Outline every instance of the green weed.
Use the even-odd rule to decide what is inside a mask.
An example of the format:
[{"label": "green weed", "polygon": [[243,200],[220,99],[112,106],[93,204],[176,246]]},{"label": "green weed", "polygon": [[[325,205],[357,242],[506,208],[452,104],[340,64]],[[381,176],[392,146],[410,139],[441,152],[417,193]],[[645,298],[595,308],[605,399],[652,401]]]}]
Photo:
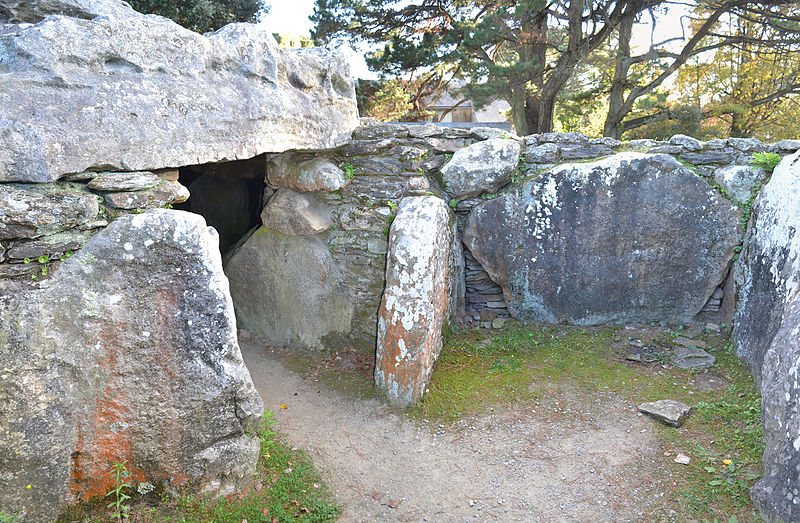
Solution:
[{"label": "green weed", "polygon": [[112,509],[112,519],[120,521],[129,517],[130,505],[123,505],[123,502],[131,498],[123,491],[132,487],[125,481],[131,476],[125,465],[128,460],[114,463],[110,472],[111,477],[114,481],[115,487],[105,495],[107,496],[113,496],[113,501],[106,506]]},{"label": "green weed", "polygon": [[782,159],[781,155],[774,153],[759,153],[757,152],[752,154],[750,164],[764,169],[770,173],[772,173],[775,167],[779,164]]}]

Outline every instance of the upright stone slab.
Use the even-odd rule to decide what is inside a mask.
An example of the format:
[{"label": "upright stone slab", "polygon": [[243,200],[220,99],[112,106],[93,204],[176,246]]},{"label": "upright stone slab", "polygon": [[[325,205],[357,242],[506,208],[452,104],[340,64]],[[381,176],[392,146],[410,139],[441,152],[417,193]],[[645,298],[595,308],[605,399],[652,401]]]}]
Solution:
[{"label": "upright stone slab", "polygon": [[252,475],[259,453],[259,439],[248,435],[257,426],[263,407],[238,350],[231,298],[222,266],[215,232],[196,214],[161,209],[119,218],[61,266],[41,287],[0,295],[0,512],[18,513],[22,521],[53,521],[64,506],[107,493],[114,484],[108,473],[113,463],[127,461],[132,486],[146,481],[154,485],[191,486],[199,491],[226,495]]},{"label": "upright stone slab", "polygon": [[765,520],[789,522],[800,520],[800,432],[800,293],[796,293],[786,309],[780,327],[764,357],[762,371],[761,388],[765,451],[763,456],[764,474],[751,490],[751,498]]},{"label": "upright stone slab", "polygon": [[459,270],[456,260],[461,258],[459,243],[454,241],[456,234],[455,219],[447,205],[442,199],[432,196],[417,196],[403,198],[390,230],[386,269],[386,284],[379,311],[375,377],[377,388],[385,392],[391,401],[398,405],[409,406],[422,397],[429,382],[433,366],[442,348],[442,330],[452,319],[459,301]]},{"label": "upright stone slab", "polygon": [[517,318],[552,323],[565,322],[586,325],[653,321],[688,322],[698,313],[727,273],[739,235],[738,210],[700,178],[669,156],[623,153],[597,162],[560,165],[512,191],[476,206],[471,212],[464,233],[465,245],[503,291],[509,309]]},{"label": "upright stone slab", "polygon": [[[254,24],[231,24],[213,33],[201,36],[163,17],[139,15],[124,3],[98,0],[64,12],[81,16],[112,11],[113,15],[91,19],[51,16],[34,25],[5,25],[0,32],[0,60],[4,80],[0,84],[0,181],[46,182],[87,170],[139,171],[251,158],[266,152],[282,152],[292,149],[327,149],[346,143],[358,122],[354,88],[347,63],[341,55],[318,48],[298,50],[280,49],[268,29]],[[32,19],[12,2],[7,15],[11,19]],[[41,7],[46,15],[53,0],[24,4]]]},{"label": "upright stone slab", "polygon": [[324,348],[326,339],[334,339],[349,332],[354,312],[351,291],[341,283],[339,270],[323,240],[317,236],[288,236],[262,226],[238,248],[227,262],[225,269],[231,283],[231,290],[240,326],[264,338],[273,345],[300,348]]},{"label": "upright stone slab", "polygon": [[752,216],[735,274],[738,296],[738,300],[734,326],[734,340],[737,345],[737,354],[751,366],[757,378],[761,375],[763,358],[782,321],[788,299],[800,288],[800,236],[797,232],[800,227],[800,151],[785,158],[775,169],[769,182],[764,186],[753,207]]}]

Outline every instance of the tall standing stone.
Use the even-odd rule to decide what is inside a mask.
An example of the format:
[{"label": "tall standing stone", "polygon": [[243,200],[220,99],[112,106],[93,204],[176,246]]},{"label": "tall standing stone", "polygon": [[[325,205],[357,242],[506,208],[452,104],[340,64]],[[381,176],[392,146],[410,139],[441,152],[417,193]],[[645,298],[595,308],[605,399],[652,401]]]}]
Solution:
[{"label": "tall standing stone", "polygon": [[789,298],[800,289],[800,236],[797,232],[800,224],[800,151],[786,158],[775,168],[769,182],[764,186],[753,207],[752,216],[735,274],[738,293],[738,299],[734,332],[734,340],[737,345],[737,354],[751,366],[757,378],[761,375],[763,358],[780,326]]},{"label": "tall standing stone", "polygon": [[253,435],[264,407],[239,353],[232,304],[222,266],[216,235],[200,216],[180,211],[153,210],[117,219],[68,260],[41,287],[0,295],[0,511],[19,514],[22,521],[53,521],[64,506],[105,494],[114,486],[108,472],[114,463],[125,461],[134,486],[144,482],[171,487],[194,486],[198,491],[226,495],[252,476],[259,453],[259,441]]},{"label": "tall standing stone", "polygon": [[442,330],[453,318],[460,301],[460,243],[456,241],[455,220],[445,201],[433,196],[417,196],[403,198],[390,230],[386,269],[386,284],[379,311],[375,379],[378,389],[384,391],[393,403],[405,406],[411,405],[422,397],[429,382],[433,366],[442,348]]},{"label": "tall standing stone", "polygon": [[764,357],[761,382],[762,416],[765,448],[763,457],[764,475],[751,490],[751,497],[766,521],[800,521],[800,422],[800,293],[796,293],[787,307],[780,327]]},{"label": "tall standing stone", "polygon": [[352,292],[342,284],[339,269],[323,240],[317,236],[289,236],[262,226],[248,238],[228,259],[225,269],[231,283],[231,293],[235,302],[237,320],[242,327],[265,338],[271,345],[323,349],[326,339],[334,339],[349,333],[354,312]]},{"label": "tall standing stone", "polygon": [[503,291],[509,309],[517,318],[552,323],[595,324],[661,321],[680,323],[693,319],[726,275],[739,235],[738,210],[696,175],[669,156],[623,153],[597,162],[560,165],[512,191],[473,208],[464,233],[465,245]]}]

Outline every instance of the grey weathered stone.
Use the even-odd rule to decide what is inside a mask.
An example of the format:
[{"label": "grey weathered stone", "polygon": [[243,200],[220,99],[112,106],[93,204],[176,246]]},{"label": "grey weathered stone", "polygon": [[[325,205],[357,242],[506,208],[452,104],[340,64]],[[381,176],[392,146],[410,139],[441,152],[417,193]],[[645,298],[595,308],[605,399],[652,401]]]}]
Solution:
[{"label": "grey weathered stone", "polygon": [[445,191],[453,198],[462,199],[488,192],[494,192],[504,183],[508,180],[517,167],[521,148],[518,141],[507,139],[489,139],[469,146],[456,152],[448,163],[443,166],[441,170]]},{"label": "grey weathered stone", "polygon": [[60,183],[56,184],[0,184],[0,239],[31,238],[52,234],[93,221],[97,218],[99,210],[98,197],[88,192],[83,185],[70,183]]},{"label": "grey weathered stone", "polygon": [[738,155],[735,151],[727,150],[718,150],[684,153],[680,155],[680,159],[686,162],[698,165],[710,165],[715,164],[720,165],[729,164],[737,160]]},{"label": "grey weathered stone", "polygon": [[558,133],[553,132],[549,133],[544,133],[536,135],[539,143],[555,143],[573,145],[584,145],[589,143],[588,137],[582,133],[574,132]]},{"label": "grey weathered stone", "polygon": [[429,382],[434,364],[442,348],[442,330],[452,320],[458,306],[461,281],[459,263],[463,258],[457,236],[454,217],[444,200],[433,196],[416,196],[403,199],[391,227],[386,267],[386,283],[378,316],[378,330],[375,375],[377,389],[384,391],[392,403],[408,407],[422,397]]},{"label": "grey weathered stone", "polygon": [[353,139],[358,140],[372,140],[396,137],[399,138],[405,138],[409,136],[409,128],[414,126],[399,124],[370,124],[372,125],[360,126],[355,129],[352,134]]},{"label": "grey weathered stone", "polygon": [[602,137],[598,138],[592,139],[588,142],[592,145],[602,145],[613,148],[619,147],[622,143],[621,141],[610,137]]},{"label": "grey weathered stone", "polygon": [[0,279],[13,278],[30,275],[39,269],[37,265],[32,263],[30,264],[0,264]]},{"label": "grey weathered stone", "polygon": [[750,365],[756,377],[760,378],[763,357],[780,325],[789,298],[800,289],[800,234],[796,234],[800,227],[800,164],[800,151],[783,159],[773,172],[769,182],[763,187],[753,206],[752,216],[739,261],[734,269],[738,296],[734,327],[734,340],[737,345],[737,354]]},{"label": "grey weathered stone", "polygon": [[114,463],[126,461],[132,483],[147,482],[175,487],[189,484],[201,491],[227,495],[252,476],[259,454],[259,439],[250,436],[264,408],[242,360],[236,339],[233,309],[215,235],[200,216],[180,211],[152,210],[142,214],[124,216],[93,237],[83,250],[66,261],[41,287],[0,296],[0,405],[0,448],[14,451],[0,453],[0,506],[27,521],[52,521],[64,506],[107,493],[114,485],[108,471]]},{"label": "grey weathered stone", "polygon": [[261,227],[232,254],[225,267],[229,279],[239,325],[251,332],[263,337],[272,345],[308,348],[323,348],[327,339],[345,335],[349,332],[354,312],[352,294],[341,282],[340,272],[324,242],[318,237],[289,236]]},{"label": "grey weathered stone", "polygon": [[543,143],[545,144],[528,146],[524,153],[527,163],[553,163],[559,160],[560,146],[554,143]]},{"label": "grey weathered stone", "polygon": [[659,421],[673,427],[680,427],[688,417],[691,411],[690,407],[680,402],[673,400],[660,400],[653,402],[649,402],[643,403],[638,406],[639,411],[650,416]]},{"label": "grey weathered stone", "polygon": [[435,136],[440,136],[442,133],[442,128],[432,123],[427,123],[423,125],[409,125],[408,128],[409,136],[413,138],[427,138]]},{"label": "grey weathered stone", "polygon": [[728,138],[726,141],[727,145],[743,152],[763,152],[766,148],[764,144],[759,140],[755,138]]},{"label": "grey weathered stone", "polygon": [[267,178],[272,185],[289,188],[299,192],[327,191],[331,192],[339,190],[348,183],[344,171],[325,158],[305,158],[289,153],[272,158],[267,167]]},{"label": "grey weathered stone", "polygon": [[68,251],[74,251],[80,249],[88,242],[92,235],[90,231],[71,230],[61,232],[31,240],[18,242],[9,248],[6,254],[7,258],[21,260],[27,258],[32,260],[37,259],[41,256],[46,255],[52,258],[57,258]]},{"label": "grey weathered stone", "polygon": [[150,172],[144,171],[142,172],[102,172],[90,180],[87,185],[91,189],[97,191],[111,192],[138,191],[151,189],[155,187],[160,181],[159,177]]},{"label": "grey weathered stone", "polygon": [[677,134],[672,136],[669,140],[669,145],[676,145],[680,146],[689,151],[700,151],[703,147],[702,143],[698,140],[692,137],[687,136],[682,134]]},{"label": "grey weathered stone", "polygon": [[800,150],[800,140],[781,140],[775,144],[775,145],[779,151],[788,152],[792,152]]},{"label": "grey weathered stone", "polygon": [[302,235],[313,235],[329,229],[332,225],[331,213],[329,207],[325,204],[316,200],[313,194],[299,193],[287,188],[279,188],[265,206],[261,214],[261,219],[264,226],[287,235],[295,236]]},{"label": "grey weathered stone", "polygon": [[728,191],[733,199],[740,202],[746,202],[750,199],[751,191],[758,182],[766,178],[768,173],[763,169],[752,166],[742,165],[732,165],[716,169],[714,176],[714,180],[722,187]]},{"label": "grey weathered stone", "polygon": [[604,145],[601,144],[597,145],[579,145],[565,146],[561,147],[560,155],[563,160],[575,160],[593,158],[609,155],[614,153],[613,149]]},{"label": "grey weathered stone", "polygon": [[514,133],[502,129],[490,127],[474,127],[470,129],[472,135],[479,140],[496,139],[505,139],[522,140]]},{"label": "grey weathered stone", "polygon": [[699,347],[676,347],[671,358],[673,365],[683,369],[706,369],[712,367],[716,361],[715,357]]},{"label": "grey weathered stone", "polygon": [[186,202],[190,195],[189,190],[178,182],[171,182],[159,179],[155,187],[148,190],[137,191],[133,192],[115,192],[107,193],[103,195],[106,202],[115,208],[129,210],[154,208]]},{"label": "grey weathered stone", "polygon": [[798,376],[798,363],[800,359],[800,294],[795,294],[787,307],[780,326],[764,358],[761,374],[761,406],[765,448],[763,456],[764,474],[751,490],[751,498],[765,520],[770,522],[779,521],[787,522],[800,520],[800,494],[797,489],[800,484],[800,413],[797,408],[800,401],[800,380]]},{"label": "grey weathered stone", "polygon": [[49,15],[62,15],[85,19],[92,19],[98,16],[119,17],[131,16],[136,14],[127,3],[119,0],[4,0],[0,4],[0,24],[38,23]]},{"label": "grey weathered stone", "polygon": [[56,16],[36,25],[8,26],[0,35],[0,55],[4,77],[0,87],[0,181],[53,181],[67,174],[99,169],[136,171],[250,158],[266,152],[281,152],[291,149],[326,149],[345,143],[357,122],[354,88],[343,56],[320,49],[289,50],[279,48],[267,28],[252,24],[232,24],[204,36],[188,30],[163,17],[133,14],[118,18],[100,17],[90,20]]},{"label": "grey weathered stone", "polygon": [[520,319],[559,323],[564,321],[577,324],[646,323],[653,321],[689,322],[702,308],[726,274],[739,237],[738,210],[701,179],[669,156],[623,153],[597,162],[560,165],[510,192],[476,206],[470,214],[464,234],[465,245],[502,289],[510,312]]}]

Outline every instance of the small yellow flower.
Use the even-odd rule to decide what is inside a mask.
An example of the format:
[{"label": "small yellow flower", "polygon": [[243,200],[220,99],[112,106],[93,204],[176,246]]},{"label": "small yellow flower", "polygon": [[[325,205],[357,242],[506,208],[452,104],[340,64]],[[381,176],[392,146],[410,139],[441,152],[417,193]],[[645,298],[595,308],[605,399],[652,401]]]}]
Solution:
[{"label": "small yellow flower", "polygon": [[724,459],[723,462],[724,465],[730,465],[732,462],[732,460],[730,459]]},{"label": "small yellow flower", "polygon": [[285,404],[281,404],[279,408],[282,409],[288,409],[288,406]]},{"label": "small yellow flower", "polygon": [[32,488],[31,484],[28,484],[26,487],[26,489],[30,489]]}]

